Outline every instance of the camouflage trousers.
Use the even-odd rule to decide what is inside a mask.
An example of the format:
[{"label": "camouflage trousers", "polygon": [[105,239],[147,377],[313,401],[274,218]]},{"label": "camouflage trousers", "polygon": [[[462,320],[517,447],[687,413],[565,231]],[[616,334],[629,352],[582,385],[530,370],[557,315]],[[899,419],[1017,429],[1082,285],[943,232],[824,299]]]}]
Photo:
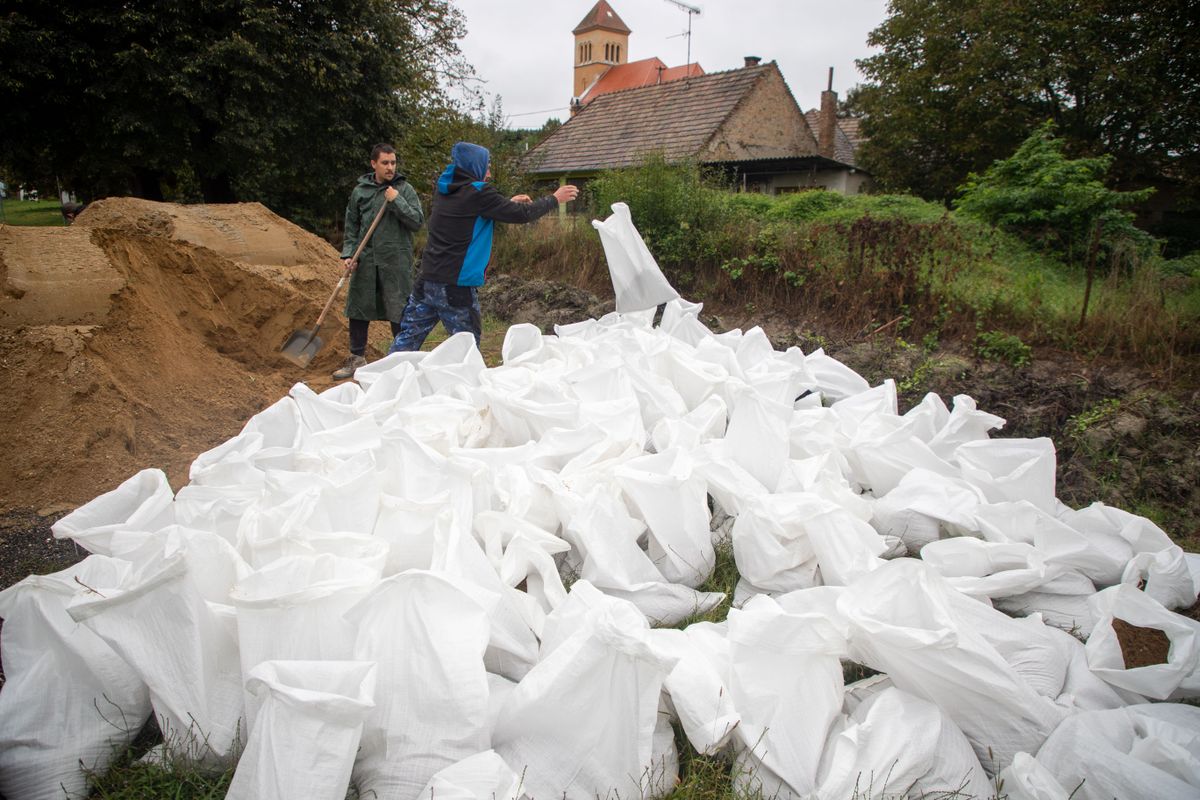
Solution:
[{"label": "camouflage trousers", "polygon": [[482,329],[481,311],[477,294],[477,287],[454,286],[420,279],[415,286],[405,308],[400,327],[388,352],[419,350],[430,332],[440,320],[450,336],[466,330],[472,333],[479,347]]}]

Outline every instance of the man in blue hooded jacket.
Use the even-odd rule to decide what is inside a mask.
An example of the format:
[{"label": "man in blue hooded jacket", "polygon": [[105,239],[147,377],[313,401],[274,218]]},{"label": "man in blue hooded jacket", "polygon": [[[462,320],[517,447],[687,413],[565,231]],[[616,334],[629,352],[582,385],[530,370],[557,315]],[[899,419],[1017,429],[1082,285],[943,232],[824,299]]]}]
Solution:
[{"label": "man in blue hooded jacket", "polygon": [[451,162],[436,181],[428,225],[428,237],[421,259],[420,273],[404,312],[399,331],[389,352],[419,350],[429,333],[440,319],[449,335],[470,330],[479,345],[483,325],[476,289],[485,282],[485,271],[491,255],[494,222],[530,223],[576,197],[579,189],[572,185],[561,186],[552,194],[534,201],[525,194],[506,199],[487,181],[490,177],[488,149],[475,144],[460,141],[452,147]]}]

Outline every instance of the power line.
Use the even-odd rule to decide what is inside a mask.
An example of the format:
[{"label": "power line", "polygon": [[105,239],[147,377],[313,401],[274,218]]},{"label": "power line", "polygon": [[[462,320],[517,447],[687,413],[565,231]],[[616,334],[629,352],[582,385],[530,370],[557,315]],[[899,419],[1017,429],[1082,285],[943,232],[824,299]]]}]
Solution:
[{"label": "power line", "polygon": [[506,117],[516,117],[527,116],[558,111],[568,110],[569,106],[567,107],[559,107],[536,111],[518,113],[516,114],[505,114]]}]

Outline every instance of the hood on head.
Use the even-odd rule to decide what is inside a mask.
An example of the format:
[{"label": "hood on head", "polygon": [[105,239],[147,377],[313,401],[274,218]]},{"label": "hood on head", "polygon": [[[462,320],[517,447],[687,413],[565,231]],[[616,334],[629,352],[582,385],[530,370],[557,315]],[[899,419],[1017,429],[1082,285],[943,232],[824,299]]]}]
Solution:
[{"label": "hood on head", "polygon": [[465,142],[459,142],[453,145],[451,153],[452,164],[477,180],[484,180],[487,173],[490,154],[486,148],[476,144]]}]

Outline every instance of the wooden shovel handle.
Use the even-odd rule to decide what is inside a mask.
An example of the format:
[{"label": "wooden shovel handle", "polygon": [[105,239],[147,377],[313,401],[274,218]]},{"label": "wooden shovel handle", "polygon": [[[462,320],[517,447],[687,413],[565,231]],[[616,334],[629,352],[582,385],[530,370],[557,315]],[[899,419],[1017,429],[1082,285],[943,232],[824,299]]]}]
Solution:
[{"label": "wooden shovel handle", "polygon": [[[379,223],[388,204],[385,199],[355,251],[351,261],[356,262]],[[345,282],[349,270],[343,270],[342,276],[332,292],[314,326],[314,334],[320,328],[338,293]]]}]

